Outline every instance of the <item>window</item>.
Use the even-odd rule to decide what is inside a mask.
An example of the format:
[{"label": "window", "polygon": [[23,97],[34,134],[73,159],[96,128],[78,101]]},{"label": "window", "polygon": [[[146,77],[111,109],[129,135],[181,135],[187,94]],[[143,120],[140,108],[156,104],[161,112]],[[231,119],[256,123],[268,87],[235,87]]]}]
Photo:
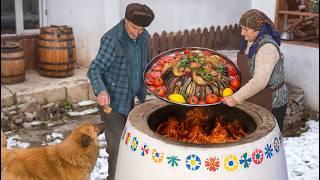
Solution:
[{"label": "window", "polygon": [[40,27],[46,25],[46,19],[45,10],[46,0],[1,0],[1,35],[20,35],[38,32]]}]

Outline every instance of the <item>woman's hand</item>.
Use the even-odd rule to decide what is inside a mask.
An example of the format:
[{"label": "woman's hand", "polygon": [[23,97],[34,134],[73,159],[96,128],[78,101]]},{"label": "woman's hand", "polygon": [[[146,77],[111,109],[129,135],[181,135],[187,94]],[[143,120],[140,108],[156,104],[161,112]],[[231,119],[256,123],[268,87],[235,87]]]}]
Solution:
[{"label": "woman's hand", "polygon": [[224,103],[231,107],[234,107],[238,102],[231,96],[226,96],[228,97],[224,97]]}]

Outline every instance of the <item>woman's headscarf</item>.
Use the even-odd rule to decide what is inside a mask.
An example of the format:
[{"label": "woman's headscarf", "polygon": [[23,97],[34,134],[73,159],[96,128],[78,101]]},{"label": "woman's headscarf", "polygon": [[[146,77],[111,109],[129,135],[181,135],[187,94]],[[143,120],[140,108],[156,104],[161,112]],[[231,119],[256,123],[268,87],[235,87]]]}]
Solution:
[{"label": "woman's headscarf", "polygon": [[[254,53],[257,49],[259,44],[255,42],[262,36],[266,34],[269,34],[277,43],[280,47],[280,33],[276,31],[274,31],[274,25],[272,21],[262,12],[256,9],[251,9],[244,13],[241,17],[239,23],[242,26],[244,26],[252,29],[259,32],[252,46],[250,47],[248,55],[250,59]],[[242,36],[240,43],[240,51],[244,51],[247,46],[247,40],[246,42]]]}]

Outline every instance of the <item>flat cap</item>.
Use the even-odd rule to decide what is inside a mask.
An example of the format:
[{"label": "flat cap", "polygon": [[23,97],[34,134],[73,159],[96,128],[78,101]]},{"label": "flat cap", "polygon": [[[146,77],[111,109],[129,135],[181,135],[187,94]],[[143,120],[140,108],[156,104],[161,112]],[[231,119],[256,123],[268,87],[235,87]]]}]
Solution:
[{"label": "flat cap", "polygon": [[146,27],[150,25],[154,18],[154,14],[153,12],[148,6],[136,3],[131,3],[126,7],[125,18],[127,19],[137,26]]}]

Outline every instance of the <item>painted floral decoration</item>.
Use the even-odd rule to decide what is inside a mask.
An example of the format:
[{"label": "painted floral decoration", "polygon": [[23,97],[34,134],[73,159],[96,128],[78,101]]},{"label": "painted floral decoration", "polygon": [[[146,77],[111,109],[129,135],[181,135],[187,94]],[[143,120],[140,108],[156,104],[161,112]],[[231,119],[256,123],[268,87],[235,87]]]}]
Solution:
[{"label": "painted floral decoration", "polygon": [[134,137],[132,140],[131,145],[131,149],[132,151],[136,151],[139,143],[137,137]]},{"label": "painted floral decoration", "polygon": [[252,154],[252,159],[255,164],[261,164],[264,158],[264,155],[262,150],[260,149],[255,149],[253,153]]},{"label": "painted floral decoration", "polygon": [[211,171],[216,172],[220,166],[220,162],[218,158],[214,157],[211,157],[207,159],[206,158],[205,165],[207,169],[207,170]]},{"label": "painted floral decoration", "polygon": [[177,167],[178,166],[178,162],[181,160],[176,156],[169,156],[168,158],[167,156],[168,164],[172,167]]},{"label": "painted floral decoration", "polygon": [[280,148],[280,142],[277,137],[275,137],[274,142],[274,148],[276,152],[279,152]]},{"label": "painted floral decoration", "polygon": [[160,153],[156,151],[158,150],[154,149],[152,151],[152,158],[154,161],[154,162],[158,163],[162,161],[164,157],[164,153]]},{"label": "painted floral decoration", "polygon": [[271,152],[273,152],[272,145],[271,144],[267,144],[265,148],[265,153],[266,157],[270,159],[272,157],[273,153]]},{"label": "painted floral decoration", "polygon": [[239,159],[240,164],[243,164],[244,168],[249,168],[250,165],[252,161],[252,158],[250,157],[248,157],[248,153],[244,153],[241,157],[240,161]]},{"label": "painted floral decoration", "polygon": [[239,162],[238,158],[234,155],[231,155],[227,156],[224,160],[224,166],[227,171],[234,171],[238,168],[239,164]]},{"label": "painted floral decoration", "polygon": [[191,154],[193,155],[189,155],[186,159],[186,167],[190,170],[194,171],[199,169],[201,165],[201,161],[199,157],[197,155]]},{"label": "painted floral decoration", "polygon": [[130,132],[128,132],[126,138],[125,143],[127,146],[131,138],[131,136]]},{"label": "painted floral decoration", "polygon": [[148,155],[150,150],[150,147],[148,145],[144,144],[145,145],[141,146],[141,156],[145,156],[144,157]]}]

